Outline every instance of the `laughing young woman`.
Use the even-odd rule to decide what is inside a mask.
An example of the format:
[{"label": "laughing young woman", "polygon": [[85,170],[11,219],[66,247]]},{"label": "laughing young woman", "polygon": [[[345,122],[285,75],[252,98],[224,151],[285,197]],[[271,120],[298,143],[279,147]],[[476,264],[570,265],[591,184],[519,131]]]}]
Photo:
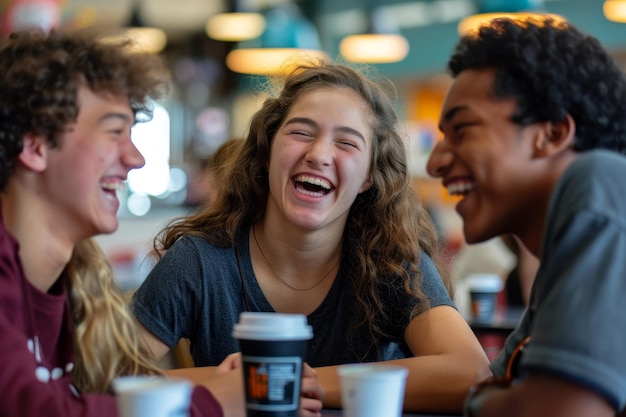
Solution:
[{"label": "laughing young woman", "polygon": [[439,267],[437,238],[431,219],[411,188],[405,144],[391,100],[381,86],[348,66],[322,62],[300,67],[287,77],[278,95],[267,99],[253,118],[249,132],[217,201],[196,215],[178,220],[164,230],[157,242],[157,253],[165,253],[134,296],[134,312],[145,328],[155,354],[160,357],[183,337],[191,339],[191,352],[196,366],[214,366],[239,348],[231,333],[241,311],[261,311],[306,314],[314,330],[306,361],[315,368],[326,394],[325,406],[340,406],[337,364],[391,360],[410,369],[404,408],[414,410],[459,411],[469,386],[488,375],[488,361],[476,338],[451,301],[446,276]]}]

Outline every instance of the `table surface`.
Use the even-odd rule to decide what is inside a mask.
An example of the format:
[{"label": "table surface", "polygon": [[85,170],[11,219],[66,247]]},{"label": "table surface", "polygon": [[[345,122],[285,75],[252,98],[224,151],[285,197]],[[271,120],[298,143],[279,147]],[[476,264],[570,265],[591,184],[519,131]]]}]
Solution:
[{"label": "table surface", "polygon": [[492,320],[487,322],[475,321],[469,318],[467,320],[470,326],[475,333],[493,333],[506,335],[515,329],[523,314],[525,308],[519,307],[507,307],[507,308],[497,311]]},{"label": "table surface", "polygon": [[[463,417],[460,415],[452,415],[446,414],[448,415],[438,414],[429,414],[407,413],[403,413],[401,417]],[[342,417],[343,415],[341,409],[322,409],[322,417]],[[383,417],[385,416],[380,416]]]}]

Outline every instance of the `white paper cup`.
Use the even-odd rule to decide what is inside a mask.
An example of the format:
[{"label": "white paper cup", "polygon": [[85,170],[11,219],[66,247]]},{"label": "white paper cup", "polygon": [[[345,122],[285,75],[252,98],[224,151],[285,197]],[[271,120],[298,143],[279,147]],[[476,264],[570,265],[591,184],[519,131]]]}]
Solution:
[{"label": "white paper cup", "polygon": [[348,364],[339,366],[338,373],[340,377],[343,417],[401,417],[403,408],[405,387],[408,370],[404,367],[379,363],[361,363],[359,364]]},{"label": "white paper cup", "polygon": [[242,357],[242,368],[245,388],[247,417],[296,417],[298,413],[301,387],[302,369],[309,339],[313,336],[312,328],[307,323],[306,315],[259,312],[245,312],[240,314],[239,321],[234,327],[233,336],[239,340]]},{"label": "white paper cup", "polygon": [[156,376],[125,376],[117,378],[113,381],[113,388],[115,392],[120,417],[188,417],[193,386],[189,380]]}]

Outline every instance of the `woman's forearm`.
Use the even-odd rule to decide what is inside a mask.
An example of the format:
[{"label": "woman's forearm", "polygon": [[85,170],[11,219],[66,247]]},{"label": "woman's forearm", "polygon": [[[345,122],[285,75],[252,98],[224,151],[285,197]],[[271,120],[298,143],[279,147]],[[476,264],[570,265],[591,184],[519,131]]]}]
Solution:
[{"label": "woman's forearm", "polygon": [[[467,359],[456,359],[443,355],[439,356],[424,356],[390,361],[386,363],[404,366],[409,369],[405,391],[404,410],[412,412],[428,412],[461,413],[464,400],[471,386],[489,376],[490,374],[487,362],[483,360],[472,361]],[[338,366],[316,367],[317,377],[325,391],[324,406],[330,408],[341,408],[341,390],[339,377],[337,373]]]},{"label": "woman's forearm", "polygon": [[165,371],[165,375],[172,377],[179,377],[187,379],[197,384],[203,384],[211,378],[216,368],[215,366],[209,366],[205,367],[181,368],[173,369],[169,369]]}]

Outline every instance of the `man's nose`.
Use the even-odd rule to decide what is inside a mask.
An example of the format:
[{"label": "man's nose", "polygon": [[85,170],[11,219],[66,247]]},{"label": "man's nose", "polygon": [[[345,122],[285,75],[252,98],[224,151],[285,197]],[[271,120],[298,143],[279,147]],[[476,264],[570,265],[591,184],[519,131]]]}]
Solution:
[{"label": "man's nose", "polygon": [[129,136],[122,146],[125,148],[122,151],[123,164],[131,169],[135,169],[143,167],[145,163],[145,160],[143,156]]},{"label": "man's nose", "polygon": [[447,170],[452,160],[452,154],[448,148],[444,138],[436,143],[431,152],[427,162],[426,169],[429,175],[433,177],[442,177]]}]

